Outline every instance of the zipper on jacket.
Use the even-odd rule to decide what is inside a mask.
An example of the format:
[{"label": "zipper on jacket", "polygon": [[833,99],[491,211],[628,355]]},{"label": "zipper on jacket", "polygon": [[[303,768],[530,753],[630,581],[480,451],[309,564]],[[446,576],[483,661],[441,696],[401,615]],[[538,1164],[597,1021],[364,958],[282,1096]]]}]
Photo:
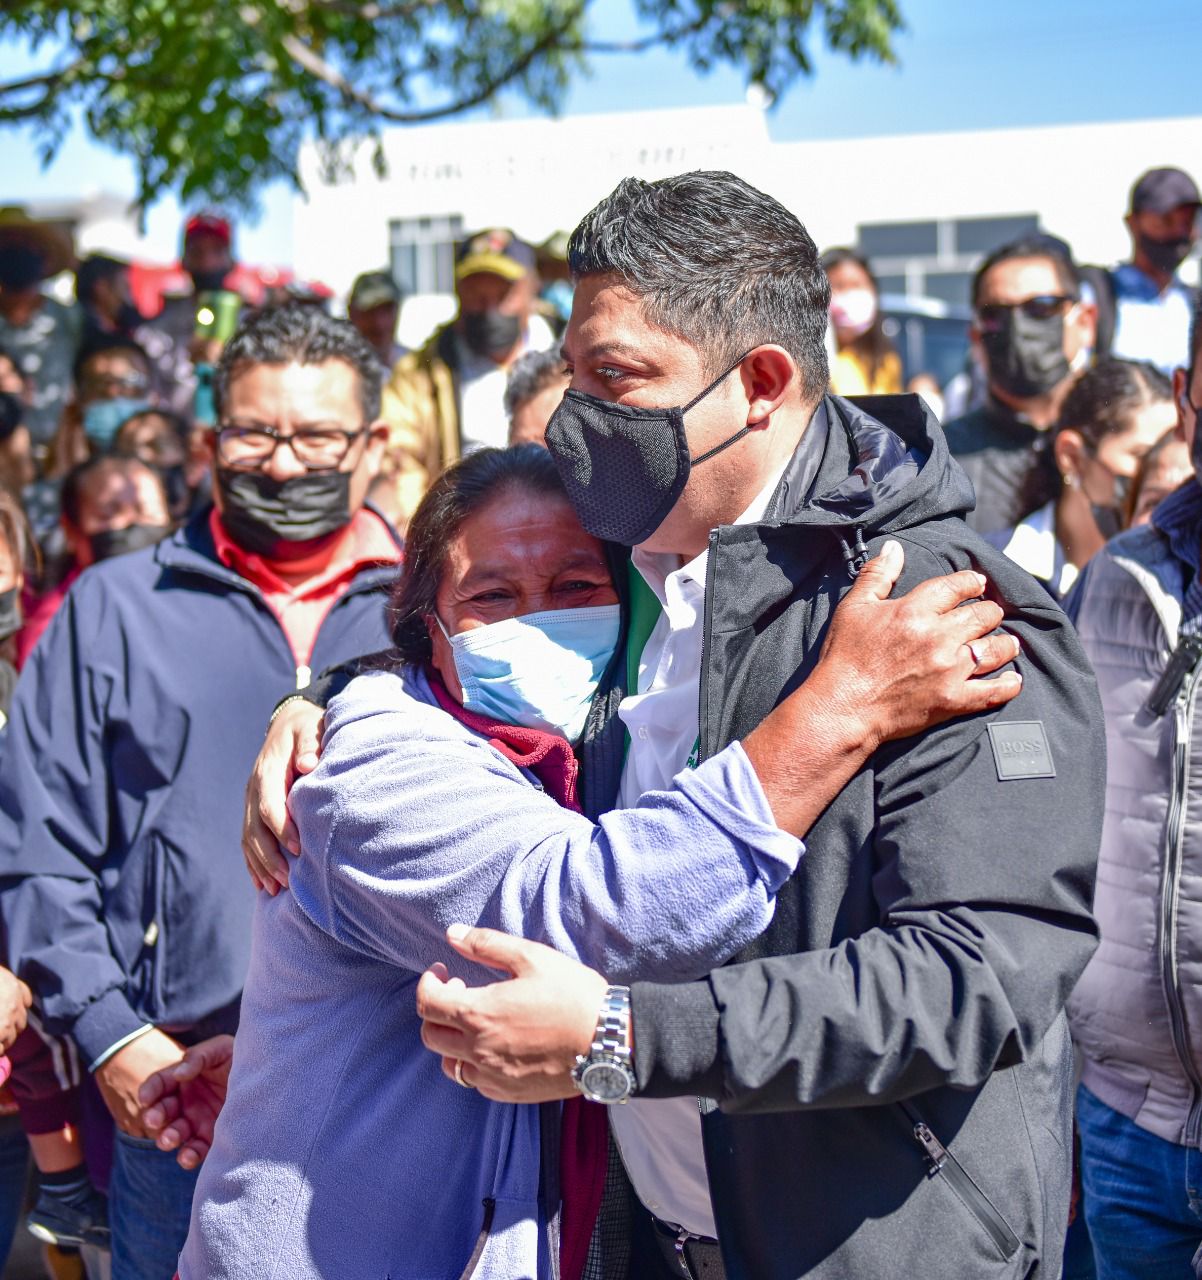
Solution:
[{"label": "zipper on jacket", "polygon": [[713,612],[715,552],[718,546],[718,530],[712,530],[709,535],[704,596],[702,646],[700,666],[698,717],[698,741],[699,747],[697,763],[708,758],[710,747],[710,738],[707,708],[708,669]]},{"label": "zipper on jacket", "polygon": [[1020,1249],[1021,1242],[985,1194],[954,1156],[937,1137],[915,1109],[906,1103],[900,1103],[901,1107],[912,1124],[913,1137],[923,1149],[929,1163],[929,1176],[943,1176],[989,1236],[1000,1253],[1008,1260]]},{"label": "zipper on jacket", "polygon": [[296,668],[296,686],[297,690],[303,690],[312,682],[312,674],[310,666],[305,665],[301,665]]},{"label": "zipper on jacket", "polygon": [[1172,785],[1166,831],[1166,862],[1162,881],[1159,923],[1159,959],[1174,1048],[1192,1091],[1184,1138],[1186,1146],[1198,1146],[1202,1128],[1202,1081],[1190,1050],[1186,1029],[1177,962],[1177,927],[1184,834],[1185,802],[1191,754],[1191,729],[1201,666],[1199,661],[1185,677],[1174,704],[1175,735]]}]

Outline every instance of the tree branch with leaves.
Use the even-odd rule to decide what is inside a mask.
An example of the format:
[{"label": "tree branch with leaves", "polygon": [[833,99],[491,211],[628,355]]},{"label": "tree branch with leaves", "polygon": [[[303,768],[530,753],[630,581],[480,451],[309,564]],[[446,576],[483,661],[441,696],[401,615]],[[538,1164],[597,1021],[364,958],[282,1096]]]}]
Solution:
[{"label": "tree branch with leaves", "polygon": [[897,0],[631,0],[641,33],[627,40],[598,40],[591,33],[587,0],[228,0],[5,0],[0,12],[0,36],[25,40],[44,64],[0,86],[0,124],[34,126],[45,162],[52,158],[78,114],[95,140],[136,159],[141,205],[147,205],[166,192],[246,206],[263,185],[283,177],[297,186],[300,144],[312,138],[332,156],[347,142],[378,140],[383,126],[443,120],[488,103],[504,92],[514,94],[541,111],[555,112],[573,78],[586,73],[607,55],[662,47],[680,51],[688,65],[700,73],[728,64],[778,99],[796,78],[813,73],[810,43],[817,35],[830,49],[854,59],[895,60],[894,41],[903,24]]}]

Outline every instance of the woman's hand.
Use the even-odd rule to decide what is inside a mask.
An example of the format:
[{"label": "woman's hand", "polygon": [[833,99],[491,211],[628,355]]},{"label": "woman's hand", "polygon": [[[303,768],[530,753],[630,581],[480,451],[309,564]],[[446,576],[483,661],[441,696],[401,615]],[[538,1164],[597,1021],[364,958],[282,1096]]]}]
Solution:
[{"label": "woman's hand", "polygon": [[6,968],[0,968],[0,1052],[7,1052],[27,1026],[27,1012],[33,1002],[29,986]]},{"label": "woman's hand", "polygon": [[989,680],[981,679],[1013,661],[1020,653],[1017,639],[997,630],[1004,618],[1002,608],[983,597],[988,585],[984,576],[968,569],[925,581],[898,598],[889,596],[905,565],[901,545],[891,540],[860,571],[856,583],[835,610],[823,647],[820,662],[806,683],[820,682],[843,714],[857,721],[867,741],[877,744],[910,736],[946,720],[999,707],[1017,696],[1023,683],[1017,672],[1007,672]]},{"label": "woman's hand", "polygon": [[273,895],[288,884],[288,861],[283,851],[295,857],[300,851],[298,834],[287,811],[287,799],[295,779],[311,772],[318,764],[324,716],[321,708],[303,699],[298,699],[284,706],[269,727],[266,738],[254,765],[246,788],[242,845],[248,871],[256,887]]},{"label": "woman's hand", "polygon": [[221,1035],[202,1042],[186,1050],[182,1060],[150,1076],[141,1086],[138,1097],[142,1105],[142,1123],[148,1135],[155,1137],[158,1148],[164,1151],[178,1150],[177,1162],[186,1170],[196,1169],[207,1155],[212,1143],[215,1123],[225,1102],[233,1054],[234,1037]]},{"label": "woman's hand", "polygon": [[834,613],[818,664],[808,678],[743,739],[743,747],[757,775],[778,827],[803,838],[815,820],[882,743],[912,735],[958,716],[1003,706],[1021,691],[1021,677],[1014,670],[988,680],[980,678],[1014,660],[1019,652],[1018,640],[1003,632],[994,633],[1004,618],[1000,606],[980,598],[988,585],[976,571],[963,571],[925,581],[900,598],[890,596],[905,563],[901,546],[892,540],[864,568]]}]

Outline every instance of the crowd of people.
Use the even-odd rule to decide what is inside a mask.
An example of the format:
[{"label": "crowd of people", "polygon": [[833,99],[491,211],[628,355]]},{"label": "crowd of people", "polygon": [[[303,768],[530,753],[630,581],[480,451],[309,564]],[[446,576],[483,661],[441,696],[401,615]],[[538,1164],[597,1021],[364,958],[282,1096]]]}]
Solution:
[{"label": "crowd of people", "polygon": [[[325,293],[295,288],[253,303],[239,292],[233,225],[214,211],[188,219],[180,256],[194,289],[143,316],[123,259],[76,255],[61,229],[0,209],[0,1049],[0,1258],[22,1222],[44,1243],[52,1275],[148,1280],[469,1276],[577,1280],[900,1277],[1152,1280],[1202,1274],[1202,890],[1202,792],[1194,710],[1202,664],[1202,492],[1193,474],[1202,387],[1202,303],[1178,273],[1199,237],[1200,192],[1183,170],[1157,168],[1135,181],[1126,215],[1132,258],[1112,269],[1076,262],[1066,241],[1043,231],[994,248],[976,270],[964,373],[950,386],[902,365],[869,260],[849,246],[819,251],[794,212],[728,173],[623,181],[572,232],[536,247],[497,227],[456,246],[454,317],[412,351],[397,342],[402,295],[390,270],[364,270],[339,315]],[[57,301],[45,283],[70,270],[76,301]]]}]

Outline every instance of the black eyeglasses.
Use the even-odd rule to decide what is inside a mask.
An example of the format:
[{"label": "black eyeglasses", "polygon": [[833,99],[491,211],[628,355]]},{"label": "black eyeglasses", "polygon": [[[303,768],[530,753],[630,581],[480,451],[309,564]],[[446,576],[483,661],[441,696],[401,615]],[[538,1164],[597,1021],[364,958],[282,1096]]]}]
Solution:
[{"label": "black eyeglasses", "polygon": [[997,303],[980,305],[975,309],[979,328],[984,332],[994,332],[1003,327],[1012,311],[1019,310],[1029,319],[1038,321],[1051,319],[1073,305],[1078,300],[1064,295],[1039,295],[1016,303]]},{"label": "black eyeglasses", "polygon": [[286,443],[300,464],[310,471],[330,470],[339,467],[349,452],[354,441],[365,434],[366,426],[350,431],[332,425],[306,428],[286,435],[264,425],[217,424],[217,458],[223,465],[236,469],[253,470],[265,465],[274,455],[280,445]]}]

